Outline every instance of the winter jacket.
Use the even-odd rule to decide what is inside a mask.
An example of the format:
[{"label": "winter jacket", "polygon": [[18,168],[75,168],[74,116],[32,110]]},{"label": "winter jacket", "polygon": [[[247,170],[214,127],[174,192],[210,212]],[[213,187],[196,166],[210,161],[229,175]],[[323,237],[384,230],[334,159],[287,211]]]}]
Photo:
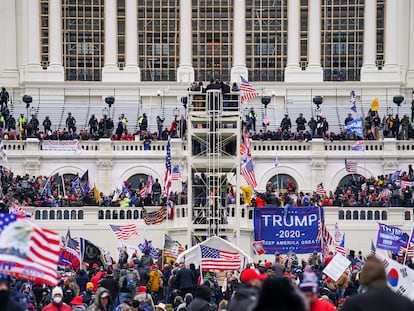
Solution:
[{"label": "winter jacket", "polygon": [[109,292],[106,288],[100,287],[99,287],[97,291],[95,296],[95,300],[93,304],[92,305],[88,307],[87,311],[109,311],[111,308],[112,299],[110,295],[109,297],[108,303],[105,309],[100,302],[100,296],[105,292]]},{"label": "winter jacket", "polygon": [[86,291],[86,285],[89,280],[87,275],[85,271],[84,270],[80,270],[78,275],[76,277],[76,283],[78,284],[80,292],[82,292]]},{"label": "winter jacket", "polygon": [[193,284],[193,275],[191,270],[186,268],[183,268],[179,270],[176,276],[176,281],[178,285],[180,290],[190,288],[192,288]]},{"label": "winter jacket", "polygon": [[[52,302],[41,309],[43,310],[41,311],[72,311],[72,308],[68,305],[64,303],[63,303],[59,306]],[[16,310],[16,311],[19,309],[13,309],[13,311]],[[1,307],[0,310],[2,310]]]},{"label": "winter jacket", "polygon": [[209,287],[205,285],[200,285],[196,290],[196,294],[195,292],[196,297],[187,307],[187,311],[209,311],[211,310],[210,305],[211,294],[210,289]]},{"label": "winter jacket", "polygon": [[258,299],[259,291],[259,289],[255,287],[241,283],[234,294],[234,296],[231,300],[228,306],[227,310],[230,311],[241,311],[250,310],[252,306],[256,304]]}]

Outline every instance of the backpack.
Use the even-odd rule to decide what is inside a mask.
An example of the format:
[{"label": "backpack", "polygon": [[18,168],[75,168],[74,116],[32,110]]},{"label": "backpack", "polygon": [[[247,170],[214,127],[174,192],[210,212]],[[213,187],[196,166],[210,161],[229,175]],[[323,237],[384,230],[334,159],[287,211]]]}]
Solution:
[{"label": "backpack", "polygon": [[154,311],[154,309],[152,305],[152,301],[149,297],[148,299],[149,294],[146,294],[146,298],[141,302],[140,302],[138,311]]},{"label": "backpack", "polygon": [[121,290],[126,292],[130,292],[136,288],[136,286],[132,278],[131,279],[128,275],[124,275],[123,277],[122,275],[122,280],[120,280],[120,284]]}]

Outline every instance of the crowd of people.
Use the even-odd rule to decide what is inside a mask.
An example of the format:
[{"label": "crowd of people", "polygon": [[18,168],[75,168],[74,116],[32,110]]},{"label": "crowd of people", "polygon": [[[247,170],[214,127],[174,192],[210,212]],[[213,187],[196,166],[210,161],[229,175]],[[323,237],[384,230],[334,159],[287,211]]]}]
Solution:
[{"label": "crowd of people", "polygon": [[[121,248],[117,262],[113,261],[113,265],[105,266],[95,263],[83,263],[82,267],[76,271],[68,267],[57,269],[58,285],[54,287],[19,279],[13,279],[6,275],[0,275],[0,310],[11,311],[30,310],[59,311],[165,311],[169,310],[180,311],[266,311],[270,310],[301,311],[336,311],[384,310],[413,311],[414,305],[410,300],[395,293],[388,287],[385,269],[382,261],[372,254],[366,258],[359,252],[350,251],[348,258],[351,265],[334,281],[322,271],[333,258],[334,254],[330,252],[322,259],[320,254],[314,251],[307,260],[300,260],[295,253],[290,252],[286,256],[276,252],[273,261],[263,261],[244,267],[237,271],[199,270],[194,263],[174,263],[174,261],[154,260],[149,250],[145,250],[141,257],[135,252],[129,255],[125,248]],[[414,269],[411,259],[405,262],[408,269]]]}]

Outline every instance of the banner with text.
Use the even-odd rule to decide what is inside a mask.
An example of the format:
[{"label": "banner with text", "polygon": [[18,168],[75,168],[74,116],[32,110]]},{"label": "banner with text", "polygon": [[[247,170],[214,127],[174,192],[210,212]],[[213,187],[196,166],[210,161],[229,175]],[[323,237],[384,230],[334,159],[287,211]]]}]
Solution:
[{"label": "banner with text", "polygon": [[53,151],[74,151],[78,153],[80,153],[82,150],[80,143],[78,140],[44,140],[42,143],[42,150]]},{"label": "banner with text", "polygon": [[404,232],[404,231],[397,227],[387,225],[379,223],[377,238],[377,242],[376,247],[380,249],[391,251],[394,253],[398,253],[401,247],[406,247],[408,239],[408,234]]},{"label": "banner with text", "polygon": [[321,242],[317,239],[318,231],[318,223],[320,216],[319,207],[289,207],[285,216],[284,209],[279,207],[267,207],[256,208],[254,214],[254,225],[255,241],[264,240],[264,250],[266,254],[273,254],[277,251],[284,255],[290,251],[297,253],[311,253],[314,251],[321,251]]}]

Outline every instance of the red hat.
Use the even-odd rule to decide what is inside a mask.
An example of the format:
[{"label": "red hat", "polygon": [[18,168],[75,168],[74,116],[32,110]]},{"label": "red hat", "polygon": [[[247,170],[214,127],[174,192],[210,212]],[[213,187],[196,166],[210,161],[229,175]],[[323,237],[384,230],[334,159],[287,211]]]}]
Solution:
[{"label": "red hat", "polygon": [[92,268],[98,268],[98,264],[96,263],[95,262],[92,266]]},{"label": "red hat", "polygon": [[265,265],[266,270],[267,269],[271,268],[272,264],[271,262],[266,262]]},{"label": "red hat", "polygon": [[71,302],[69,303],[72,305],[83,305],[83,298],[80,296],[75,296]]},{"label": "red hat", "polygon": [[157,265],[154,264],[150,266],[150,269],[157,269]]},{"label": "red hat", "polygon": [[248,281],[256,279],[263,280],[267,279],[267,274],[260,274],[256,269],[248,268],[241,272],[240,278],[241,282],[248,282]]},{"label": "red hat", "polygon": [[133,262],[131,262],[129,266],[131,268],[135,268],[135,263]]},{"label": "red hat", "polygon": [[138,293],[145,293],[146,291],[146,286],[139,286],[138,289]]}]

